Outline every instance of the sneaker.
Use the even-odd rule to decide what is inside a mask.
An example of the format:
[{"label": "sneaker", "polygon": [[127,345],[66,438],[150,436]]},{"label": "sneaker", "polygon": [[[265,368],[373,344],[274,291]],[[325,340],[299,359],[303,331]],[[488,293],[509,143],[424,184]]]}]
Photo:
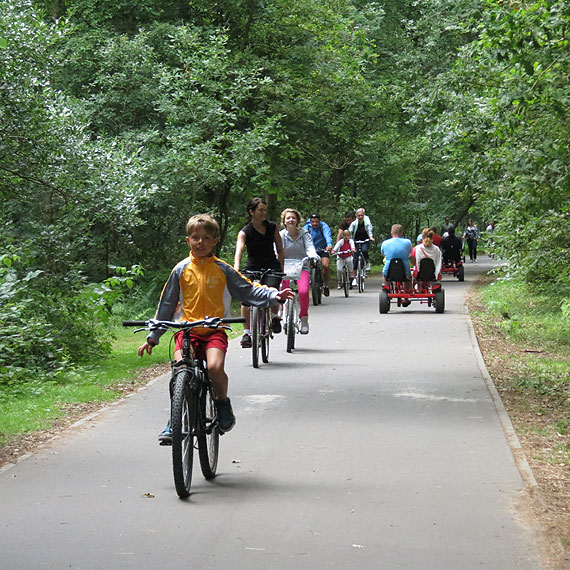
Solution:
[{"label": "sneaker", "polygon": [[165,429],[161,433],[158,437],[159,445],[164,446],[168,446],[172,445],[172,430],[169,421]]},{"label": "sneaker", "polygon": [[342,289],[342,284],[338,284],[337,287],[338,290]]},{"label": "sneaker", "polygon": [[282,328],[281,322],[281,318],[279,317],[273,317],[271,326],[272,330],[273,333],[277,334],[281,332]]},{"label": "sneaker", "polygon": [[308,316],[302,316],[304,317],[300,317],[301,322],[300,333],[303,334],[307,334],[309,333],[309,329]]},{"label": "sneaker", "polygon": [[236,421],[231,405],[230,399],[226,398],[225,400],[217,401],[215,403],[217,411],[218,421],[218,426],[221,433],[229,432],[234,426]]},{"label": "sneaker", "polygon": [[357,286],[357,282],[355,277],[352,281],[351,286],[351,287],[355,287]]},{"label": "sneaker", "polygon": [[409,299],[404,299],[402,302],[402,306],[405,307],[409,306],[411,304],[411,300]]},{"label": "sneaker", "polygon": [[242,337],[240,343],[242,348],[251,348],[252,346],[252,342],[250,334],[245,333]]},{"label": "sneaker", "polygon": [[371,269],[371,264],[368,262],[366,265],[366,271],[370,271]]},{"label": "sneaker", "polygon": [[324,296],[327,297],[330,295],[330,291],[328,286],[324,286],[323,291]]}]

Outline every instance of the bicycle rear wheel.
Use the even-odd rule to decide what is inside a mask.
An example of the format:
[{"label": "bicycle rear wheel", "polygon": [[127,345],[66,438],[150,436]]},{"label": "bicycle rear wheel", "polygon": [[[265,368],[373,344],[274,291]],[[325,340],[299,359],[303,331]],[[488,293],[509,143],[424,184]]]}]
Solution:
[{"label": "bicycle rear wheel", "polygon": [[295,344],[296,326],[295,319],[296,321],[295,308],[295,300],[288,300],[286,307],[287,333],[287,352],[291,353],[294,348]]},{"label": "bicycle rear wheel", "polygon": [[194,428],[198,409],[196,395],[190,391],[187,376],[192,373],[187,370],[182,370],[177,373],[171,404],[172,452],[173,475],[176,491],[180,498],[189,497],[192,477],[194,438]]},{"label": "bicycle rear wheel", "polygon": [[262,360],[265,364],[269,362],[269,344],[271,337],[271,314],[270,310],[266,309],[263,312],[262,322],[260,327],[261,347]]},{"label": "bicycle rear wheel", "polygon": [[252,355],[252,363],[254,368],[259,368],[259,359],[260,337],[260,314],[262,311],[257,307],[251,307],[251,319]]},{"label": "bicycle rear wheel", "polygon": [[219,432],[216,421],[216,410],[214,400],[212,387],[208,386],[203,393],[200,401],[203,424],[203,431],[198,437],[198,447],[201,470],[204,477],[209,480],[215,477],[218,462],[219,444]]},{"label": "bicycle rear wheel", "polygon": [[344,293],[345,297],[349,297],[350,286],[349,275],[348,270],[346,266],[344,266],[342,271],[343,285]]}]

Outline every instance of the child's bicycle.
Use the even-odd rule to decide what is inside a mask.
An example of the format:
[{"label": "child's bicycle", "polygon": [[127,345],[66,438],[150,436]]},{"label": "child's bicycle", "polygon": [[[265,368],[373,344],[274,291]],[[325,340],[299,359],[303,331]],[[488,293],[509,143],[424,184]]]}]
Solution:
[{"label": "child's bicycle", "polygon": [[[351,281],[349,273],[347,266],[343,264],[341,272],[341,280],[339,283],[340,288],[343,289],[345,297],[349,297],[349,294],[351,286]],[[331,251],[332,255],[338,256],[340,254],[337,252],[332,252]],[[351,257],[354,254],[350,253]]]},{"label": "child's bicycle", "polygon": [[170,384],[171,408],[170,424],[172,432],[172,462],[175,487],[180,498],[189,497],[191,485],[194,450],[197,446],[200,464],[203,475],[208,480],[214,477],[217,469],[220,431],[219,430],[213,389],[208,373],[206,362],[197,356],[190,342],[190,331],[197,326],[229,329],[228,324],[245,322],[244,318],[231,318],[207,317],[203,320],[194,322],[174,322],[151,319],[147,321],[124,321],[122,325],[140,327],[134,332],[160,330],[183,330],[182,359],[176,362],[171,359],[172,373]]},{"label": "child's bicycle", "polygon": [[[273,338],[272,323],[272,312],[270,307],[251,307],[251,315],[250,319],[251,323],[252,353],[252,364],[254,368],[259,368],[259,356],[260,350],[263,363],[269,363],[269,342]],[[256,282],[272,287],[279,288],[281,281],[285,274],[268,269],[258,271],[254,271],[248,270],[244,272],[247,276],[251,276]]]}]

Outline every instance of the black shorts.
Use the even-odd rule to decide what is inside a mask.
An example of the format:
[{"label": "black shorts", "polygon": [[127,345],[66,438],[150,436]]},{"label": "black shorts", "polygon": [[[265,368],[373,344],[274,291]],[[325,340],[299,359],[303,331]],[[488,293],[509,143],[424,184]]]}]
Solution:
[{"label": "black shorts", "polygon": [[317,253],[321,258],[326,257],[324,258],[328,258],[330,257],[330,253],[324,249],[316,249]]}]

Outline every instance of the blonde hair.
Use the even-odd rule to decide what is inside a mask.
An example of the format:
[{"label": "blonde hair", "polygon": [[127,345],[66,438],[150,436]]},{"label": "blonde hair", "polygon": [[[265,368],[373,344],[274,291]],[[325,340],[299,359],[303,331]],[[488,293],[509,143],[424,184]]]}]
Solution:
[{"label": "blonde hair", "polygon": [[217,222],[213,217],[208,214],[199,214],[191,217],[188,221],[186,225],[186,231],[189,236],[193,233],[198,229],[201,228],[207,233],[215,238],[219,237],[220,231],[219,226]]},{"label": "blonde hair", "polygon": [[432,229],[430,228],[425,228],[422,232],[422,241],[424,245],[430,247],[433,243],[433,239],[434,233]]},{"label": "blonde hair", "polygon": [[296,210],[291,208],[287,208],[281,212],[281,223],[285,228],[285,218],[289,213],[293,213],[295,216],[297,220],[297,225],[300,225],[302,220],[301,217],[300,213]]},{"label": "blonde hair", "polygon": [[391,228],[391,234],[396,235],[401,237],[403,234],[403,226],[400,224],[393,224]]},{"label": "blonde hair", "polygon": [[356,214],[360,213],[365,214],[365,209],[363,208],[359,208],[356,210]]},{"label": "blonde hair", "polygon": [[341,235],[343,238],[350,239],[351,237],[351,232],[348,230],[344,230]]}]

